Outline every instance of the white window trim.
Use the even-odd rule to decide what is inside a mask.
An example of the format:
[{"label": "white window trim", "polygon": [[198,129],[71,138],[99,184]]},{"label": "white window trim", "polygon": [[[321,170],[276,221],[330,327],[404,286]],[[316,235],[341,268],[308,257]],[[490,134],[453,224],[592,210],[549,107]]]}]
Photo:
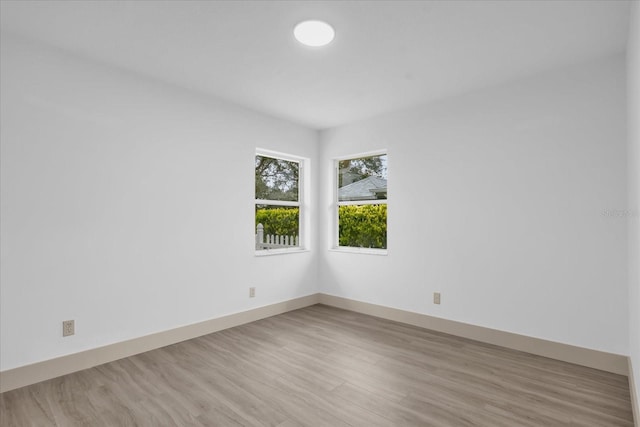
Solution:
[{"label": "white window trim", "polygon": [[340,246],[338,247],[334,246],[328,249],[331,252],[343,253],[362,254],[370,255],[387,256],[388,254],[388,249],[365,248],[353,247],[348,247]]},{"label": "white window trim", "polygon": [[[388,195],[386,199],[367,200],[357,201],[338,201],[338,194],[339,170],[339,162],[345,160],[383,155],[387,155],[387,166],[388,164],[388,150],[382,149],[378,150],[354,154],[338,157],[333,159],[333,204],[333,237],[329,251],[341,253],[349,253],[373,255],[388,255],[388,248],[383,249],[375,248],[365,248],[345,246],[339,246],[339,220],[338,207],[349,205],[375,205],[384,204],[388,205]],[[387,230],[388,228],[388,216],[387,218]]]},{"label": "white window trim", "polygon": [[[310,180],[309,169],[310,160],[308,158],[266,149],[256,148],[254,155],[254,170],[255,168],[255,156],[262,156],[281,159],[298,163],[299,165],[298,201],[285,201],[262,199],[254,199],[253,208],[259,204],[263,204],[277,206],[293,206],[299,208],[299,240],[298,247],[263,250],[256,250],[254,245],[254,252],[257,257],[298,253],[309,252],[310,244],[308,232],[310,228],[309,201],[308,197]],[[255,216],[252,223],[255,224]],[[255,234],[255,225],[254,227],[254,236]]]},{"label": "white window trim", "polygon": [[255,250],[255,256],[260,257],[280,255],[288,254],[303,253],[310,252],[310,249],[303,248],[297,247],[299,248],[287,248],[279,249],[259,250]]}]

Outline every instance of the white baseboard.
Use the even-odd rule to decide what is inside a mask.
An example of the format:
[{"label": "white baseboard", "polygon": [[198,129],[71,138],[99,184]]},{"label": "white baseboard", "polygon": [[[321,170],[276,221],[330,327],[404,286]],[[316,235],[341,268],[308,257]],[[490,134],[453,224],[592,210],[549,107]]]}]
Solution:
[{"label": "white baseboard", "polygon": [[610,372],[628,376],[628,356],[619,355],[545,340],[464,323],[426,315],[325,294],[320,294],[319,301],[322,304],[417,326],[432,330],[508,348]]},{"label": "white baseboard", "polygon": [[[628,357],[569,345],[463,323],[431,316],[325,294],[314,294],[290,300],[157,333],[52,359],[0,372],[0,393],[85,369],[229,328],[319,303],[450,334],[500,346],[628,376],[632,394],[637,396],[633,377],[630,375],[632,367]],[[634,404],[634,413],[637,424],[638,416],[638,407]]]},{"label": "white baseboard", "polygon": [[631,402],[634,419],[635,427],[640,427],[640,415],[639,398],[637,385],[635,381],[634,371],[632,362],[631,358],[628,358],[628,380],[629,382]]},{"label": "white baseboard", "polygon": [[190,339],[297,309],[313,305],[318,303],[318,294],[298,298],[253,309],[145,336],[64,356],[0,372],[0,392],[4,392],[85,369]]}]

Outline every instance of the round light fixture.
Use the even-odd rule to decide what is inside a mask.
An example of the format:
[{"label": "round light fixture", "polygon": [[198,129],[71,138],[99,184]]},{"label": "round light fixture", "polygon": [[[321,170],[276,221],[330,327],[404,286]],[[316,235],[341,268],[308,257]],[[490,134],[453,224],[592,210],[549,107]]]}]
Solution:
[{"label": "round light fixture", "polygon": [[327,45],[335,38],[335,32],[333,27],[325,22],[316,20],[310,20],[301,22],[294,27],[294,37],[302,44],[313,47],[318,47]]}]

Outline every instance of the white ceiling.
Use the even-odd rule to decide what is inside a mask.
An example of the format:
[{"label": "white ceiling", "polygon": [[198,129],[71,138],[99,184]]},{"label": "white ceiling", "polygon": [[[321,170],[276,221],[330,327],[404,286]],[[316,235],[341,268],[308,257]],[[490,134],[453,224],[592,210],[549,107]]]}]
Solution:
[{"label": "white ceiling", "polygon": [[[318,129],[334,126],[445,97],[544,70],[624,51],[628,32],[630,2],[613,0],[591,1],[269,1],[13,1],[1,0],[1,30],[39,40],[91,58],[151,76],[180,86],[210,94],[259,111]],[[336,38],[330,46],[323,48],[306,48],[293,39],[292,29],[299,21],[310,18],[325,20],[335,26]]]}]

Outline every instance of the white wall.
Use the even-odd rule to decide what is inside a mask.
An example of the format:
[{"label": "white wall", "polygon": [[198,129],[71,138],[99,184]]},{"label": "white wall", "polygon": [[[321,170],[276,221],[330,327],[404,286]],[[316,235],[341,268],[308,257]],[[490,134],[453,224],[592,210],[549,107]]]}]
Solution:
[{"label": "white wall", "polygon": [[630,355],[634,372],[636,389],[638,393],[636,407],[640,410],[640,265],[640,177],[639,173],[640,165],[640,13],[640,3],[634,1],[631,14],[631,26],[627,51],[629,139],[628,195],[629,205],[628,214],[629,224],[629,337]]},{"label": "white wall", "polygon": [[[256,146],[312,158],[312,169],[316,166],[317,132],[75,57],[2,34],[1,81],[1,147],[2,241],[0,370],[11,368],[317,292],[315,251],[285,256],[254,257],[253,240],[253,165]],[[61,320],[76,319],[76,336],[61,338]],[[257,298],[248,299],[248,286],[257,286]]]},{"label": "white wall", "polygon": [[[628,354],[628,335],[638,374],[638,299],[637,238],[630,245],[631,328],[627,328],[627,221],[615,213],[626,207],[624,59],[618,56],[540,75],[444,101],[323,132],[318,146],[316,132],[195,94],[1,34],[1,183],[0,371],[320,291],[331,294],[614,353]],[[257,146],[311,158],[312,179],[321,183],[317,213],[311,220],[314,245],[312,252],[281,256],[255,257],[252,244],[253,153]],[[331,193],[331,158],[387,147],[390,167],[389,256],[378,256],[328,252]],[[76,336],[61,338],[61,320],[76,319]],[[637,132],[629,176],[632,184],[637,172]],[[442,291],[442,306],[430,304],[433,291]],[[258,285],[258,298],[248,299],[248,286]],[[629,198],[637,201],[637,186],[629,186]]]},{"label": "white wall", "polygon": [[[331,158],[380,148],[388,148],[389,182],[388,256],[381,256],[320,251],[320,288],[325,293],[564,343],[627,355],[627,222],[617,213],[626,208],[625,81],[624,57],[617,56],[535,76],[523,80],[326,131],[321,134],[322,145],[320,218],[323,225],[331,221]],[[321,236],[321,249],[329,248],[331,232],[326,227]],[[433,291],[442,292],[442,305],[431,304]]]}]

